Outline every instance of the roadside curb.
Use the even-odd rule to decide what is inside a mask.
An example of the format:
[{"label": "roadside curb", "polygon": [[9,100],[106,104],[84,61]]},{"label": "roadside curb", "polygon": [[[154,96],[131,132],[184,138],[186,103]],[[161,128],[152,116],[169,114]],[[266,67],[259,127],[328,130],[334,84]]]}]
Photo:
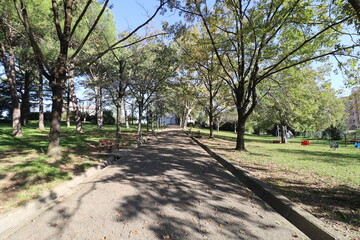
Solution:
[{"label": "roadside curb", "polygon": [[344,237],[340,236],[332,229],[326,227],[324,223],[311,214],[301,208],[284,196],[275,191],[263,182],[253,177],[245,170],[237,166],[236,167],[223,157],[213,151],[207,146],[191,135],[190,138],[194,141],[236,177],[247,187],[274,209],[277,212],[305,234],[311,239],[322,240],[328,240],[345,239]]},{"label": "roadside curb", "polygon": [[99,164],[88,169],[80,175],[73,176],[73,178],[60,184],[52,189],[45,192],[35,199],[22,206],[15,209],[7,213],[0,217],[0,240],[12,234],[17,229],[12,229],[21,223],[25,221],[29,221],[46,211],[50,208],[63,200],[63,198],[70,194],[81,184],[94,178],[103,170],[108,166],[114,164],[122,157],[126,156],[132,149],[116,154],[116,153],[113,154],[104,161],[100,162]]}]

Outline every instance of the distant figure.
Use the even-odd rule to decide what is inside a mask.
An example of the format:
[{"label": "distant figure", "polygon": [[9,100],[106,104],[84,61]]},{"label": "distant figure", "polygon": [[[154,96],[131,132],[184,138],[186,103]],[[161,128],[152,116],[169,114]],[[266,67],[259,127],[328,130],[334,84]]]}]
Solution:
[{"label": "distant figure", "polygon": [[293,134],[289,129],[286,133],[286,138],[289,139],[293,137]]}]

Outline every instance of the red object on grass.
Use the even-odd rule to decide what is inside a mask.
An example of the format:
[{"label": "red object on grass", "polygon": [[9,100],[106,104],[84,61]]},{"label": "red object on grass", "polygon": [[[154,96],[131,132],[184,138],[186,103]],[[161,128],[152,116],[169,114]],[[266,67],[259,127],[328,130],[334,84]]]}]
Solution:
[{"label": "red object on grass", "polygon": [[310,145],[310,142],[306,140],[307,141],[303,141],[302,140],[301,145],[306,146]]}]

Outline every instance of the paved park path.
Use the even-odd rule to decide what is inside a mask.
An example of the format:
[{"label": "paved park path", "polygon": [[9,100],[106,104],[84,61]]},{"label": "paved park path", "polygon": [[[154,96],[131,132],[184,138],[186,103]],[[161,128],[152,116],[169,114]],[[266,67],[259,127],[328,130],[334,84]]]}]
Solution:
[{"label": "paved park path", "polygon": [[168,129],[160,133],[157,140],[153,140],[131,152],[128,156],[121,159],[114,165],[108,167],[90,181],[83,183],[71,195],[30,222],[24,223],[16,228],[16,232],[8,238],[17,240],[64,239],[68,240],[101,239],[113,240],[124,239],[187,239],[191,240],[202,239],[277,239],[307,239],[303,234],[259,199],[242,184],[237,183],[236,179],[178,129]]}]

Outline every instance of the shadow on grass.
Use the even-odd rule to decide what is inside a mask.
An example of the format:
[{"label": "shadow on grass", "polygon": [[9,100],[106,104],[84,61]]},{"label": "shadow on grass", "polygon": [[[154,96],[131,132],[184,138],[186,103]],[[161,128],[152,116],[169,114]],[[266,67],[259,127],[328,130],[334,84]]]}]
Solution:
[{"label": "shadow on grass", "polygon": [[[55,163],[51,163],[47,162],[45,158],[40,158],[25,162],[13,165],[11,167],[1,170],[2,173],[10,174],[11,177],[4,187],[0,188],[1,196],[0,201],[6,201],[14,197],[21,191],[26,190],[33,186],[40,184],[52,182],[58,180],[67,180],[71,178],[71,174],[68,172],[62,170],[59,165]],[[30,200],[29,198],[24,201]],[[37,196],[33,196],[34,199]]]},{"label": "shadow on grass", "polygon": [[49,163],[45,160],[41,159],[39,160],[35,160],[19,164],[14,165],[7,169],[5,169],[5,172],[16,172],[14,176],[10,179],[13,181],[18,182],[17,186],[31,185],[36,183],[53,181],[57,179],[66,179],[70,177],[68,173],[63,171],[57,164]]},{"label": "shadow on grass", "polygon": [[[331,187],[327,186],[320,186],[297,180],[289,180],[282,178],[277,178],[272,177],[264,179],[264,180],[272,185],[276,189],[296,202],[300,202],[306,205],[321,209],[311,212],[319,218],[329,218],[329,214],[334,219],[347,223],[359,230],[360,228],[360,190],[349,186],[341,185]],[[285,183],[285,186],[279,185],[279,181]]]}]

